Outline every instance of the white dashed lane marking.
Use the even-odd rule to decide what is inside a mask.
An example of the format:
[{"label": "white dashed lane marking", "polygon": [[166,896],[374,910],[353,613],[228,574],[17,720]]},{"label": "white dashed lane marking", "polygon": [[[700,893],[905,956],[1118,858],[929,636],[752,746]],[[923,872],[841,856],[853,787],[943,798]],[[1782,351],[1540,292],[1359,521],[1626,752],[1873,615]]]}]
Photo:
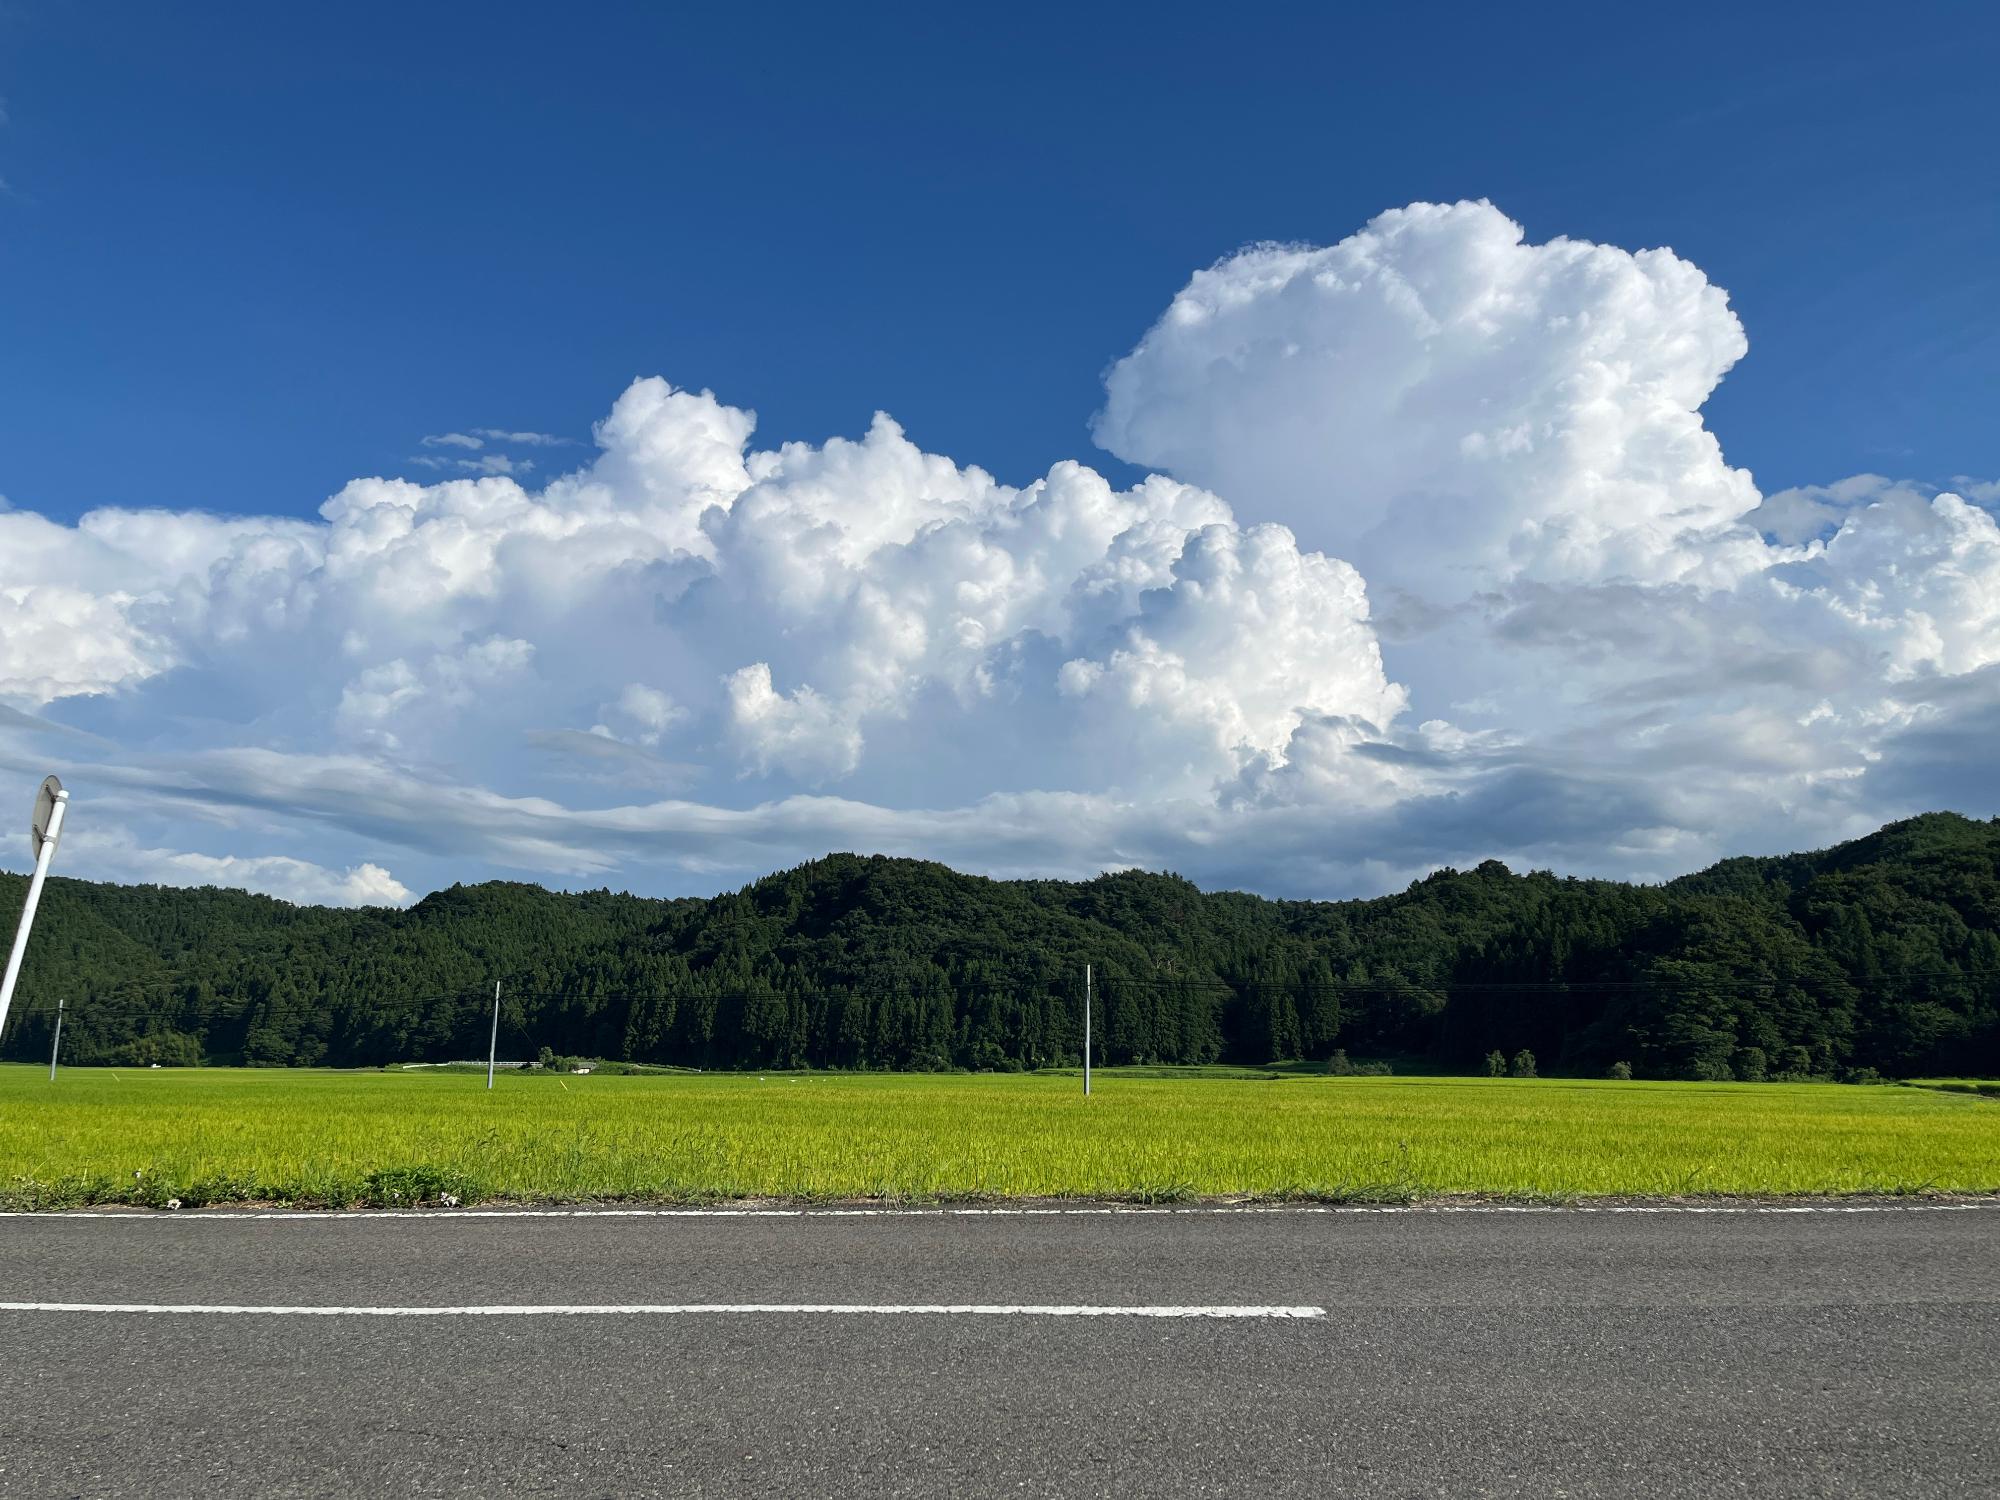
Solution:
[{"label": "white dashed lane marking", "polygon": [[1062,1317],[1184,1319],[1283,1320],[1324,1319],[1325,1308],[1317,1306],[1211,1305],[925,1304],[824,1304],[796,1303],[467,1305],[463,1306],[353,1306],[35,1302],[0,1302],[0,1313],[358,1317],[653,1316],[722,1315],[873,1315]]}]

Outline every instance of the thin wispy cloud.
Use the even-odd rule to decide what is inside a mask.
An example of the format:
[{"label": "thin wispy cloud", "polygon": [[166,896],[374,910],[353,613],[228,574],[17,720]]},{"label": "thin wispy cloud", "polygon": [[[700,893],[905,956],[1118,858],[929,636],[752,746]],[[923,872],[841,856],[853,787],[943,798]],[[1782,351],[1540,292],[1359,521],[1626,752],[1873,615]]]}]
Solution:
[{"label": "thin wispy cloud", "polygon": [[477,458],[455,460],[455,467],[462,471],[488,475],[512,475],[528,473],[536,467],[534,460],[517,458],[495,453],[486,453]]},{"label": "thin wispy cloud", "polygon": [[493,453],[483,453],[475,458],[460,458],[431,455],[411,455],[407,460],[410,464],[434,471],[446,470],[484,475],[511,475],[528,473],[536,467],[534,460]]},{"label": "thin wispy cloud", "polygon": [[514,431],[492,428],[474,428],[473,433],[480,438],[504,445],[538,447],[577,446],[577,440],[545,433],[529,431]]}]

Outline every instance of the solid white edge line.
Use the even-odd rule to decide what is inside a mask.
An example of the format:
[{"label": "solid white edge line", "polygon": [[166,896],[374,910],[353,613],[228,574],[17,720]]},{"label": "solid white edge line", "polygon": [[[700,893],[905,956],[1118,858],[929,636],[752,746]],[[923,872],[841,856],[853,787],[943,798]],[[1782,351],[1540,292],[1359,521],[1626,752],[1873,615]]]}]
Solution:
[{"label": "solid white edge line", "polygon": [[677,1315],[935,1315],[1299,1320],[1324,1319],[1327,1310],[1318,1306],[1214,1305],[857,1304],[772,1303],[407,1306],[343,1306],[109,1303],[0,1302],[0,1312],[167,1315],[223,1315],[404,1317]]},{"label": "solid white edge line", "polygon": [[0,1217],[60,1221],[91,1220],[141,1222],[207,1221],[216,1222],[322,1222],[352,1220],[430,1220],[692,1218],[743,1219],[780,1218],[1098,1217],[1113,1216],[1462,1215],[1759,1215],[1940,1213],[2000,1210],[2000,1198],[1955,1203],[1677,1204],[1466,1204],[1356,1205],[1352,1204],[1145,1206],[919,1208],[915,1207],[851,1208],[569,1208],[274,1210],[209,1209],[176,1211],[131,1208],[112,1210],[0,1210]]}]

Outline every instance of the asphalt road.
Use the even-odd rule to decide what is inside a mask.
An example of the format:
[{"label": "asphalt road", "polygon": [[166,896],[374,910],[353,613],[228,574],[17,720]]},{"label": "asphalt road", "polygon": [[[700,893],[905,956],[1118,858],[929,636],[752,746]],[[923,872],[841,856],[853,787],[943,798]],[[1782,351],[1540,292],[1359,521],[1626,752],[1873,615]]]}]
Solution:
[{"label": "asphalt road", "polygon": [[2000,1484],[2000,1205],[1961,1210],[1803,1213],[1168,1213],[730,1217],[0,1217],[0,1303],[290,1307],[763,1304],[1323,1307],[1311,1318],[992,1315],[956,1312],[612,1312],[507,1316],[20,1310],[0,1312],[0,1495],[453,1494],[931,1496],[1993,1495]]}]

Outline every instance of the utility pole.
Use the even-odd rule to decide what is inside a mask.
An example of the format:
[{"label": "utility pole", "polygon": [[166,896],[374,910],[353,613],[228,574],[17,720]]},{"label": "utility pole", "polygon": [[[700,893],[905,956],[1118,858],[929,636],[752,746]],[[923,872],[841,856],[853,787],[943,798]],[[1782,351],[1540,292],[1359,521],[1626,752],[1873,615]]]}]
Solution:
[{"label": "utility pole", "polygon": [[492,1027],[489,1049],[489,1064],[487,1086],[490,1091],[494,1085],[495,1059],[497,1055],[497,1035],[500,1017],[501,984],[497,980],[495,985]]},{"label": "utility pole", "polygon": [[59,998],[52,1045],[49,1077],[52,1083],[56,1076],[64,1009],[65,999]]},{"label": "utility pole", "polygon": [[1084,1035],[1083,1058],[1083,1091],[1086,1098],[1091,1095],[1091,1024],[1092,976],[1091,965],[1087,963],[1085,976]]},{"label": "utility pole", "polygon": [[58,844],[69,795],[56,777],[46,778],[38,793],[31,825],[31,840],[36,862],[22,910],[13,947],[0,983],[0,1034],[4,1028],[44,884]]}]

